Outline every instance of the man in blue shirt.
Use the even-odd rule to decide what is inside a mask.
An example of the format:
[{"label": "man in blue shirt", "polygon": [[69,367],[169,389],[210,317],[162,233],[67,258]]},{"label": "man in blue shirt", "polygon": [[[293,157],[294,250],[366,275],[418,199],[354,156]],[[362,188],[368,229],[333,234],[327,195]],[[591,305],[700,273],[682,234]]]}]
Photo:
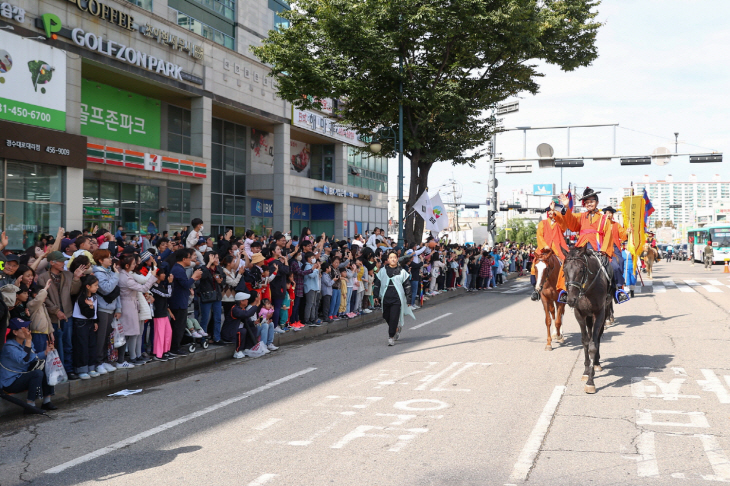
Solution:
[{"label": "man in blue shirt", "polygon": [[172,268],[171,273],[173,277],[171,296],[168,301],[169,308],[173,316],[172,327],[172,338],[170,354],[174,356],[184,356],[188,354],[187,351],[180,349],[181,340],[187,323],[187,318],[188,300],[191,290],[195,284],[202,276],[202,270],[196,269],[189,278],[184,270],[194,264],[194,250],[190,248],[185,248],[175,251],[175,264]]}]

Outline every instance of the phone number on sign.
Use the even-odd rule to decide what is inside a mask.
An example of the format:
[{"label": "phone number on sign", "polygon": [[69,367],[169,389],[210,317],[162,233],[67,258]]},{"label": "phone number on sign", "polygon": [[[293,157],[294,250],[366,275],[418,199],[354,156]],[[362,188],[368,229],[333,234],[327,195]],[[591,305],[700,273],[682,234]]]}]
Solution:
[{"label": "phone number on sign", "polygon": [[51,122],[51,114],[33,110],[29,110],[25,108],[22,108],[0,103],[0,112],[5,113],[11,113],[15,116],[25,118],[29,118],[33,120],[38,120],[44,122]]}]

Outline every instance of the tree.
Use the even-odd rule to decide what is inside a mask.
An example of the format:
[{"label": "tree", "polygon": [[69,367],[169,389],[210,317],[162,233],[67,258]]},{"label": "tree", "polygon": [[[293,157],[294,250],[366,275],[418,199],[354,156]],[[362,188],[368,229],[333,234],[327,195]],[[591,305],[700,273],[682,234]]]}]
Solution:
[{"label": "tree", "polygon": [[[303,0],[298,0],[292,10],[279,14],[290,21],[290,26],[278,32],[271,31],[261,47],[253,48],[254,53],[272,68],[271,75],[277,78],[278,95],[301,109],[322,108],[319,99],[331,97],[344,101],[335,112],[340,121],[367,135],[381,127],[395,127],[398,123],[398,103],[402,102],[404,113],[404,153],[410,161],[410,177],[406,213],[428,187],[428,176],[433,164],[444,161],[473,165],[485,154],[480,148],[494,131],[497,120],[486,112],[505,99],[523,92],[538,93],[536,78],[542,76],[534,62],[541,60],[567,71],[589,65],[597,56],[595,40],[599,26],[594,9],[600,2],[593,0]],[[424,220],[410,213],[404,231],[408,241],[420,241]],[[392,157],[396,153],[393,142],[383,141],[383,154]]]},{"label": "tree", "polygon": [[[523,219],[510,219],[505,228],[503,228],[498,232],[496,240],[498,242],[505,242],[508,238],[510,242],[522,244],[529,244],[536,245],[537,241],[536,237],[537,227],[536,223],[532,221],[527,222]],[[509,227],[509,231],[505,230]]]}]

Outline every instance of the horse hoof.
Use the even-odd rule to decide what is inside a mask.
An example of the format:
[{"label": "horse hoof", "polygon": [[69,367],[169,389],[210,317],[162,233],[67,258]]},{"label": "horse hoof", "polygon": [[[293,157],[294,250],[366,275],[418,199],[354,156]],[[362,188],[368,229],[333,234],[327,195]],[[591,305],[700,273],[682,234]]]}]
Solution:
[{"label": "horse hoof", "polygon": [[589,375],[584,375],[586,374],[582,375],[581,381],[587,381],[589,377],[587,376]]},{"label": "horse hoof", "polygon": [[594,385],[585,385],[584,390],[587,394],[594,394],[596,393],[596,389]]},{"label": "horse hoof", "polygon": [[594,365],[594,371],[600,372],[604,370],[603,369],[600,365]]},{"label": "horse hoof", "polygon": [[548,344],[547,346],[546,344],[545,351],[551,351],[553,350],[552,346]]},{"label": "horse hoof", "polygon": [[556,340],[560,343],[564,343],[565,342],[565,338],[562,336],[561,336]]}]

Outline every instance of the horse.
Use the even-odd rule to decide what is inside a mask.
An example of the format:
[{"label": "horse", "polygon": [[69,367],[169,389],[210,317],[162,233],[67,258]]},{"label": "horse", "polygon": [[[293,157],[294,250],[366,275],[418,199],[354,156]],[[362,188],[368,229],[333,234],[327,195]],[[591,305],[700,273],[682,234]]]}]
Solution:
[{"label": "horse", "polygon": [[[560,261],[552,250],[543,250],[543,252],[535,256],[536,278],[536,283],[535,290],[540,294],[545,314],[545,323],[547,330],[547,342],[545,350],[552,351],[552,338],[560,343],[564,343],[564,337],[561,333],[562,321],[565,310],[565,304],[556,302],[559,292],[557,289],[557,283],[561,265]],[[554,321],[556,333],[551,338],[551,326]]]},{"label": "horse", "polygon": [[567,294],[567,304],[574,309],[574,313],[581,329],[582,341],[585,357],[584,363],[585,367],[581,380],[586,381],[584,389],[586,393],[592,394],[596,392],[594,381],[595,371],[603,371],[600,362],[600,343],[604,328],[607,314],[607,309],[612,298],[610,294],[612,271],[610,265],[604,265],[598,253],[584,247],[574,247],[567,256],[563,268],[566,280]]},{"label": "horse", "polygon": [[656,249],[652,247],[648,242],[644,246],[644,250],[642,254],[642,258],[646,264],[647,273],[649,278],[652,279],[652,268],[654,264],[658,257],[658,253]]}]

